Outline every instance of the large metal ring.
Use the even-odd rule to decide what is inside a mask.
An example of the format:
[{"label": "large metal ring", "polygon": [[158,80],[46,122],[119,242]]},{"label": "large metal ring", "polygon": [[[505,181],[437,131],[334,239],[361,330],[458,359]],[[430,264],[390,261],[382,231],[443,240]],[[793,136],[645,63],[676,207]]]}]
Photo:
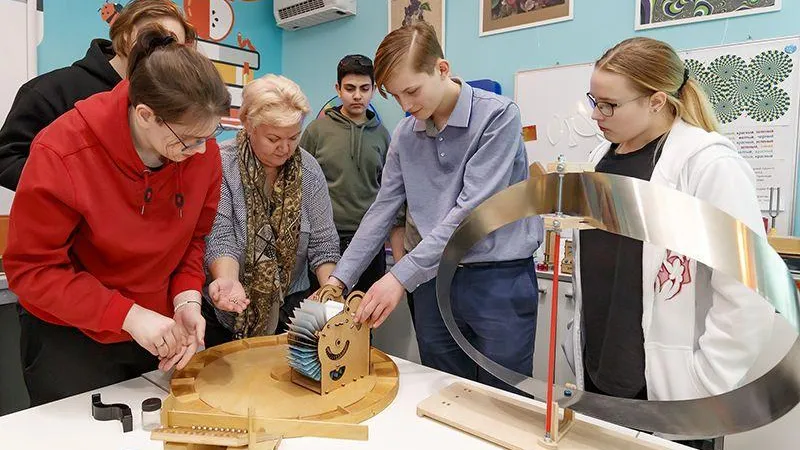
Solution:
[{"label": "large metal ring", "polygon": [[[595,228],[657,245],[678,252],[739,281],[762,296],[797,330],[800,313],[797,290],[786,265],[766,240],[732,217],[709,204],[681,192],[636,179],[600,173],[572,173],[564,175],[562,212],[566,215],[584,217]],[[706,398],[677,401],[651,401],[617,398],[581,391],[565,396],[563,386],[556,386],[554,397],[560,405],[597,418],[635,429],[696,438],[710,438],[747,431],[768,424],[784,415],[800,402],[800,338],[779,363],[763,376],[730,392]],[[500,227],[524,218],[557,212],[558,174],[549,174],[535,177],[500,192],[476,208],[458,227],[445,247],[437,275],[438,304],[445,324],[459,346],[480,366],[503,381],[538,399],[545,399],[547,383],[505,368],[480,353],[462,334],[455,323],[451,307],[450,289],[458,264],[474,245]]]}]

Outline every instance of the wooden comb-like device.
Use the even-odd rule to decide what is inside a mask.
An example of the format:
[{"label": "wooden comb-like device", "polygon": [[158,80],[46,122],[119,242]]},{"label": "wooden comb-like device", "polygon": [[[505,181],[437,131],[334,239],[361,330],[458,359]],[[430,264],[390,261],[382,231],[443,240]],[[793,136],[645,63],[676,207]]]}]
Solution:
[{"label": "wooden comb-like device", "polygon": [[368,428],[363,425],[295,419],[273,419],[255,416],[255,412],[251,409],[248,416],[225,414],[190,412],[167,412],[165,418],[169,425],[151,431],[151,440],[164,441],[166,450],[207,450],[211,449],[246,450],[272,450],[277,448],[283,438],[300,437],[316,437],[361,440],[368,439]]},{"label": "wooden comb-like device", "polygon": [[[343,303],[342,311],[329,319],[315,332],[317,341],[316,356],[321,367],[319,380],[310,377],[295,368],[291,369],[291,381],[297,384],[320,394],[325,395],[369,375],[370,365],[370,326],[354,322],[354,316],[364,296],[364,292],[356,291],[349,294],[347,298],[343,300],[342,289],[336,286],[326,285],[317,292],[317,299],[310,299],[305,301],[318,301],[323,305],[327,302],[336,302]],[[289,342],[289,352],[292,352],[292,332],[290,327]]]}]

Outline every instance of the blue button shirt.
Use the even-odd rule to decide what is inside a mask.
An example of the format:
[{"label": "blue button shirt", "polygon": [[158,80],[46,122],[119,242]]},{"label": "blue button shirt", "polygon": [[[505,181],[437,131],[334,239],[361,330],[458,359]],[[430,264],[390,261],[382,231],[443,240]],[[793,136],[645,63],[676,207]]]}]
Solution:
[{"label": "blue button shirt", "polygon": [[[399,210],[407,200],[409,211],[423,239],[411,252],[394,265],[391,271],[409,292],[435,277],[444,247],[458,225],[474,208],[493,195],[509,186],[528,179],[528,161],[521,133],[520,110],[510,99],[479,89],[474,89],[460,79],[461,87],[459,97],[445,127],[439,132],[431,120],[420,121],[411,116],[402,120],[394,131],[383,172],[381,187],[375,201],[362,220],[354,237],[332,275],[352,288],[387,237]],[[462,262],[483,262],[511,260],[531,257],[542,241],[543,227],[541,218],[533,217],[516,222],[499,230],[474,246]]]}]

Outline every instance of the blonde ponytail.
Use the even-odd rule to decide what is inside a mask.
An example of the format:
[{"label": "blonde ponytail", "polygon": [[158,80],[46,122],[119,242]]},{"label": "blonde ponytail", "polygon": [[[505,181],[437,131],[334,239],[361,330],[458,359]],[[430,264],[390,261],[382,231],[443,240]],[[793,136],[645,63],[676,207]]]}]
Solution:
[{"label": "blonde ponytail", "polygon": [[710,132],[719,131],[719,123],[708,98],[705,92],[696,80],[689,79],[680,91],[677,100],[670,96],[670,101],[677,112],[677,115],[685,122],[691,125],[696,126]]},{"label": "blonde ponytail", "polygon": [[622,75],[629,79],[642,93],[665,92],[673,114],[691,125],[699,127],[709,132],[719,131],[719,124],[707,96],[697,81],[690,78],[685,80],[686,72],[685,64],[670,45],[661,41],[644,37],[635,37],[621,42],[606,52],[595,64],[596,70],[603,70]]}]

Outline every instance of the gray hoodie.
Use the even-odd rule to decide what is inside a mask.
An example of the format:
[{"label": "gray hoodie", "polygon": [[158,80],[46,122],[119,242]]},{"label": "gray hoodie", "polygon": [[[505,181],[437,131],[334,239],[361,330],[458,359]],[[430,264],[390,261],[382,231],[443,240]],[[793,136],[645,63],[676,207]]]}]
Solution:
[{"label": "gray hoodie", "polygon": [[367,111],[367,121],[358,125],[341,113],[341,107],[335,107],[326,111],[324,116],[316,119],[307,127],[301,138],[300,146],[306,150],[317,159],[325,175],[331,198],[335,225],[340,235],[350,235],[355,232],[362,218],[374,201],[380,186],[380,180],[388,149],[390,138],[389,134],[373,111]]}]

